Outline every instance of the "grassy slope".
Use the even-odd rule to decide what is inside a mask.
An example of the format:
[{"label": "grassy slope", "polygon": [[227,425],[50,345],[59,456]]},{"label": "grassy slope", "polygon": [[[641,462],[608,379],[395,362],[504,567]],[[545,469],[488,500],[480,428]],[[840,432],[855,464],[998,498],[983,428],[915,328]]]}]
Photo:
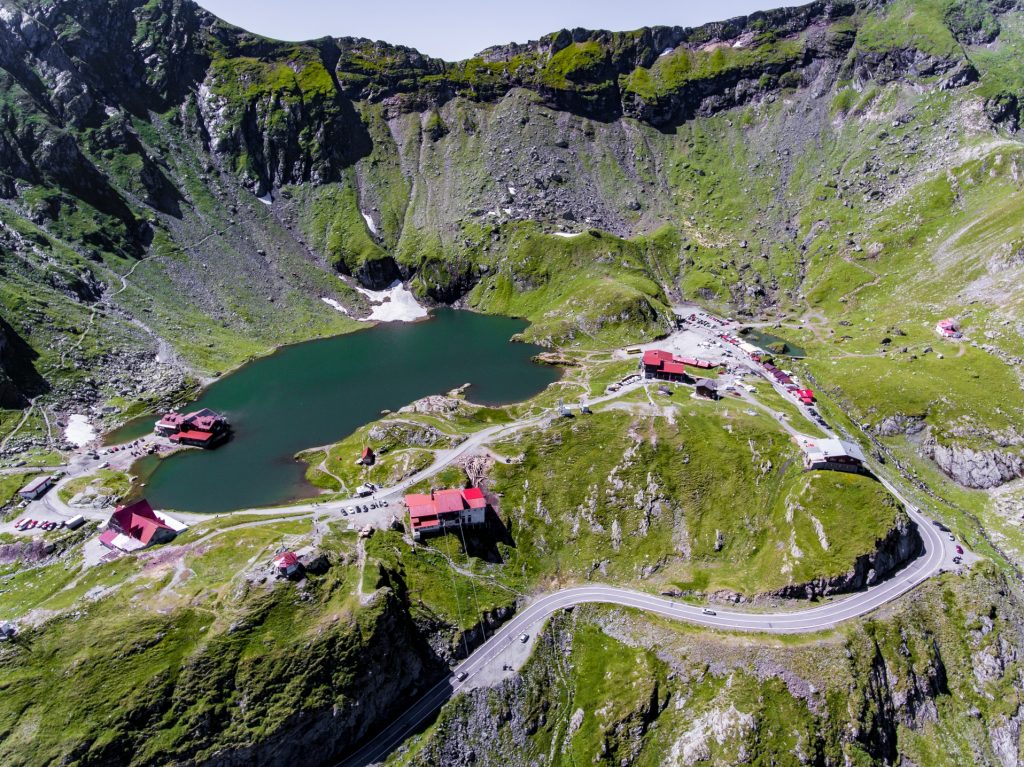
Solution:
[{"label": "grassy slope", "polygon": [[[193,528],[175,542],[139,559],[126,559],[79,572],[77,549],[72,548],[57,562],[41,567],[3,568],[5,597],[0,619],[22,617],[30,610],[47,612],[51,621],[37,631],[24,624],[18,642],[0,649],[0,670],[4,692],[0,706],[0,758],[10,765],[48,765],[74,752],[81,758],[156,763],[195,752],[199,758],[225,746],[260,742],[286,723],[297,707],[312,714],[332,705],[349,706],[358,691],[350,685],[362,672],[358,657],[369,652],[367,642],[381,643],[374,626],[387,606],[387,597],[363,607],[355,596],[360,585],[353,534],[330,531],[322,544],[335,563],[326,575],[308,577],[305,600],[294,599],[295,585],[246,582],[244,572],[267,564],[279,545],[299,546],[310,537],[310,521],[301,519],[230,530],[206,537],[218,524]],[[411,557],[399,537],[382,533],[370,542],[365,589],[368,594],[381,585],[404,583],[414,602],[414,615],[458,627],[475,624],[479,608],[468,595],[507,604],[507,592],[490,593],[449,570],[446,563],[426,555]]]},{"label": "grassy slope", "polygon": [[[863,478],[801,475],[796,449],[785,434],[764,416],[749,416],[721,404],[690,400],[671,406],[674,421],[611,410],[554,424],[549,430],[501,445],[500,450],[508,456],[523,455],[522,462],[495,466],[495,489],[501,496],[501,513],[516,544],[503,551],[509,570],[540,578],[551,572],[572,579],[592,577],[628,582],[649,580],[653,587],[673,586],[707,592],[725,589],[750,594],[804,581],[816,574],[831,575],[847,572],[856,556],[871,551],[902,513],[875,482]],[[818,537],[815,520],[821,523],[825,535]]]}]

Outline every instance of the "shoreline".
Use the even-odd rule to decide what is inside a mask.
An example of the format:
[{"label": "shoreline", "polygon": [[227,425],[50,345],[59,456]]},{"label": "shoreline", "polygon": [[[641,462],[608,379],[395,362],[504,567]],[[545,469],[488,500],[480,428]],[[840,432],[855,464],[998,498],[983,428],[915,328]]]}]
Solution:
[{"label": "shoreline", "polygon": [[[419,323],[438,319],[438,312],[467,312],[478,317],[513,320],[517,322],[528,322],[524,319],[493,314],[466,307],[435,306],[430,308],[424,316],[407,321],[372,322],[347,332],[280,345],[263,355],[247,360],[229,372],[237,373],[250,364],[269,359],[294,347],[348,337],[361,330],[372,330],[383,325]],[[466,382],[455,388],[462,390],[461,398],[470,406],[481,408],[497,408],[513,406],[526,402],[541,394],[565,375],[562,366],[539,363],[532,357],[523,361],[528,365],[554,370],[554,380],[544,384],[541,389],[523,397],[517,397],[476,400],[474,387],[488,382]],[[101,445],[109,447],[143,438],[151,432],[153,421],[159,414],[150,410],[101,435]],[[324,494],[305,478],[306,465],[296,457],[300,453],[318,447],[314,444],[302,448],[288,456],[302,468],[301,485],[292,488],[286,497],[268,499],[265,503],[270,507],[282,504],[299,503],[313,499]],[[127,470],[137,477],[138,484],[147,484],[163,464],[163,459],[186,450],[180,447],[171,451],[138,457]],[[182,398],[179,406],[185,409],[199,404],[210,392],[215,383],[227,380],[230,373],[220,377],[208,379],[203,386],[190,391],[188,396]],[[524,343],[518,336],[521,330],[517,329],[508,335],[501,333],[499,343],[520,346]],[[424,397],[448,394],[454,389],[441,387],[436,391],[425,391],[409,400],[401,402],[403,406]],[[375,411],[366,415],[355,428],[360,428],[383,417]],[[233,513],[236,509],[217,511],[195,511],[178,507],[178,511],[199,514]],[[350,432],[345,432],[326,444],[330,446],[346,438]],[[535,344],[539,354],[545,352],[545,347]]]}]

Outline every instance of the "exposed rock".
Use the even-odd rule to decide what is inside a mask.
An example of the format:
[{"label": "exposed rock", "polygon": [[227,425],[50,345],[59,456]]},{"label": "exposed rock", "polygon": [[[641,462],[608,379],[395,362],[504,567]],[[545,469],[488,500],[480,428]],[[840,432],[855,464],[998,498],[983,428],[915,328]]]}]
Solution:
[{"label": "exposed rock", "polygon": [[898,570],[922,551],[923,545],[917,526],[906,517],[902,516],[882,540],[878,541],[874,551],[858,556],[849,572],[833,577],[819,577],[808,583],[794,584],[771,592],[770,596],[811,599],[836,594],[859,590],[882,581],[890,574]]},{"label": "exposed rock", "polygon": [[937,441],[931,443],[931,456],[940,469],[963,487],[982,489],[992,488],[1018,478],[1024,475],[1024,459],[1019,453],[988,449],[981,450],[955,444],[947,445]]}]

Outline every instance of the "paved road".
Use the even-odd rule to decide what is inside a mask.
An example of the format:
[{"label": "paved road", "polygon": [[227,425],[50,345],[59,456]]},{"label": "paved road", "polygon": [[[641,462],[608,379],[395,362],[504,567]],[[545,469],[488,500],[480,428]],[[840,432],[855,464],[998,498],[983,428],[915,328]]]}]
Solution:
[{"label": "paved road", "polygon": [[340,763],[337,767],[364,767],[379,762],[399,746],[439,709],[453,694],[474,685],[474,677],[526,630],[560,610],[587,603],[601,603],[634,608],[669,618],[715,629],[783,634],[816,632],[832,628],[845,621],[865,615],[906,593],[923,581],[941,571],[951,557],[951,546],[935,527],[884,478],[882,483],[901,500],[920,531],[924,546],[922,554],[890,579],[838,601],[806,609],[773,613],[754,613],[720,610],[708,615],[703,608],[667,598],[623,588],[599,585],[569,588],[548,594],[536,599],[478,648],[447,677],[432,687],[390,725],[355,753]]}]

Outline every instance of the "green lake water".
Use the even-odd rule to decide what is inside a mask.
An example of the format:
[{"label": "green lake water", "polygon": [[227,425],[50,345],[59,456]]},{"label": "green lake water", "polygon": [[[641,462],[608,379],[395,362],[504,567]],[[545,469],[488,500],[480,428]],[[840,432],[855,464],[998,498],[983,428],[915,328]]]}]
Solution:
[{"label": "green lake water", "polygon": [[[227,415],[235,432],[231,441],[212,451],[186,450],[161,459],[148,457],[136,466],[146,485],[142,493],[157,508],[211,513],[278,504],[317,493],[304,479],[305,465],[295,460],[295,452],[337,441],[379,416],[383,409],[395,410],[425,395],[443,393],[468,382],[467,399],[478,404],[496,405],[529,399],[559,377],[557,369],[530,361],[540,347],[510,342],[510,337],[526,327],[525,321],[445,309],[436,311],[428,322],[383,324],[357,333],[285,347],[272,355],[253,362],[212,384],[190,408],[207,407]],[[124,427],[114,438],[130,439],[139,434],[139,422]],[[140,428],[151,429],[152,417]]]},{"label": "green lake water", "polygon": [[780,352],[773,352],[768,348],[773,344],[784,344],[784,350],[781,354],[785,356],[797,357],[801,358],[807,356],[804,349],[789,342],[782,338],[759,330],[755,328],[745,328],[738,333],[742,339],[771,353],[778,353]]}]

